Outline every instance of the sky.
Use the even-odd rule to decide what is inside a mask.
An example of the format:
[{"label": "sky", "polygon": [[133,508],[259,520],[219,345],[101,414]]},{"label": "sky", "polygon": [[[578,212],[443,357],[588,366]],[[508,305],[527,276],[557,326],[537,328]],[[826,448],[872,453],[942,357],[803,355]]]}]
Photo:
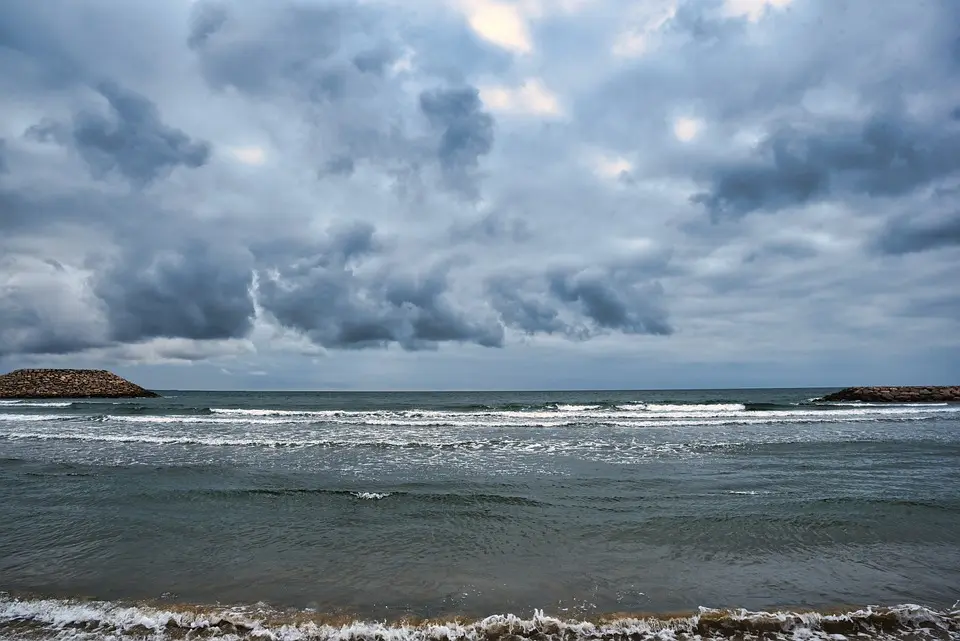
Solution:
[{"label": "sky", "polygon": [[4,0],[0,28],[0,371],[23,367],[103,367],[156,389],[424,390],[429,389],[652,389],[960,383],[960,3],[952,0],[620,0]]}]

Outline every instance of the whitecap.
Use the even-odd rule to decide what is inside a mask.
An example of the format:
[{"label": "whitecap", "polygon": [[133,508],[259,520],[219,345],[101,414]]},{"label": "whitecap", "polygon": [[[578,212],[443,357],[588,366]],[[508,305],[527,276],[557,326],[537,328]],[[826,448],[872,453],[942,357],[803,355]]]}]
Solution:
[{"label": "whitecap", "polygon": [[380,500],[391,496],[391,493],[367,492],[354,492],[350,494],[355,497],[359,499],[366,500]]}]

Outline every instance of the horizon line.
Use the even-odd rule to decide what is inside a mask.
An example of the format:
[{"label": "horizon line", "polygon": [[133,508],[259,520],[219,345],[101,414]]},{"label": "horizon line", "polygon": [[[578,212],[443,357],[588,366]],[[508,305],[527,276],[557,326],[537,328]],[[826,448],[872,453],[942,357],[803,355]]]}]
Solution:
[{"label": "horizon line", "polygon": [[254,393],[258,392],[281,393],[356,393],[360,394],[381,393],[543,393],[566,392],[664,392],[687,391],[747,391],[844,389],[848,387],[944,387],[940,385],[869,385],[867,386],[837,386],[741,387],[722,388],[710,387],[645,388],[568,388],[546,389],[525,388],[519,389],[328,389],[289,389],[275,388],[253,389],[203,389],[197,388],[179,389],[149,388],[155,392],[235,392]]}]

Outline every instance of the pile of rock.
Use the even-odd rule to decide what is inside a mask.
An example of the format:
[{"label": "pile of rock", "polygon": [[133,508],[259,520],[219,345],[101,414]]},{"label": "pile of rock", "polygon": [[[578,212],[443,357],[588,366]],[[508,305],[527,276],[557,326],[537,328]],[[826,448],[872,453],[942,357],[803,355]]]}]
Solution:
[{"label": "pile of rock", "polygon": [[931,386],[921,387],[886,386],[882,387],[859,387],[847,388],[823,397],[823,401],[850,401],[904,403],[925,402],[960,402],[960,386]]},{"label": "pile of rock", "polygon": [[106,370],[64,369],[19,369],[0,377],[0,398],[9,399],[64,398],[139,398],[158,397],[159,395],[134,384]]}]

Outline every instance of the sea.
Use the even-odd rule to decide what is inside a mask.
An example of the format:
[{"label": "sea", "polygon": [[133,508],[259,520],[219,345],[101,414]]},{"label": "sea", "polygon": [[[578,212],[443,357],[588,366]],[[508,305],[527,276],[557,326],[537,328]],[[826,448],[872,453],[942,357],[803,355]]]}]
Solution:
[{"label": "sea", "polygon": [[521,641],[736,639],[960,639],[960,404],[824,403],[821,389],[550,392],[320,393],[167,391],[158,399],[0,401],[0,639],[64,640],[149,639],[336,639],[342,641]]}]

